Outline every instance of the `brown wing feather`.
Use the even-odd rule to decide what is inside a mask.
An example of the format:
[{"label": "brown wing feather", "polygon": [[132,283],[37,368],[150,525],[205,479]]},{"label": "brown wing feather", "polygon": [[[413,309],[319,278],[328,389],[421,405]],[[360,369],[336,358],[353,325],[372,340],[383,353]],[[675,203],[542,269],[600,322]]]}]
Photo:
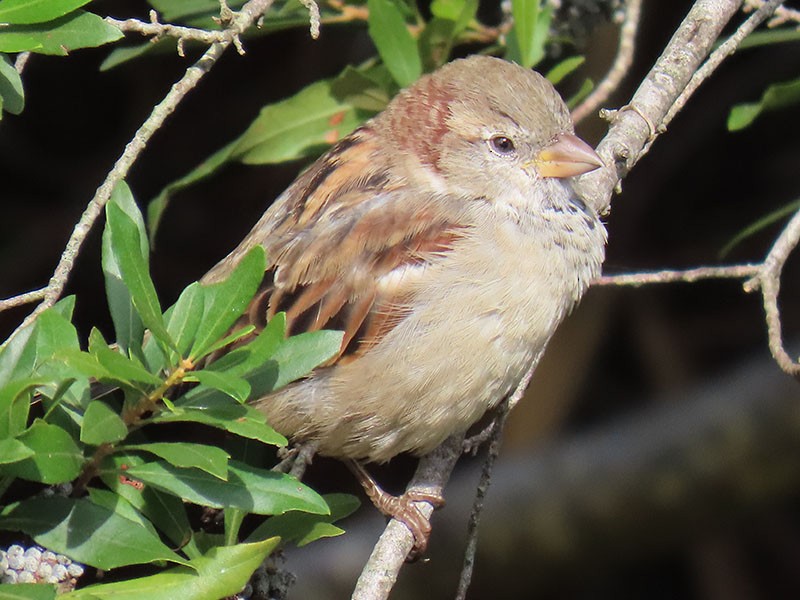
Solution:
[{"label": "brown wing feather", "polygon": [[315,163],[278,199],[239,247],[206,276],[205,281],[220,280],[255,243],[263,244],[267,250],[269,264],[260,290],[236,327],[252,324],[258,329],[277,312],[286,311],[288,335],[325,328],[345,331],[340,352],[329,364],[354,358],[374,345],[405,317],[409,292],[402,276],[379,279],[397,270],[418,266],[448,251],[464,231],[463,227],[445,218],[430,199],[410,198],[402,192],[408,181],[390,179],[374,136],[366,127],[355,131]]}]

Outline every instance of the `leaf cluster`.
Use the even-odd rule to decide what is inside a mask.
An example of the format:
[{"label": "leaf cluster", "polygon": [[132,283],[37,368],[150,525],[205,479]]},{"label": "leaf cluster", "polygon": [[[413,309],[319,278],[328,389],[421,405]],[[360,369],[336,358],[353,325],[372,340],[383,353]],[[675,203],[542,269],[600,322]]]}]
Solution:
[{"label": "leaf cluster", "polygon": [[[23,532],[45,547],[102,570],[144,563],[174,565],[150,576],[90,587],[67,594],[65,598],[104,598],[123,593],[150,598],[186,597],[214,599],[239,592],[257,565],[283,540],[302,544],[342,532],[330,523],[356,509],[356,500],[345,495],[322,497],[294,478],[247,459],[258,451],[234,452],[233,448],[285,446],[286,442],[246,400],[269,392],[305,374],[338,351],[341,333],[322,331],[285,339],[283,314],[274,318],[258,336],[250,329],[233,327],[261,283],[265,267],[264,250],[259,246],[246,255],[226,280],[209,286],[195,282],[185,289],[175,304],[163,312],[149,273],[149,249],[143,219],[126,185],[120,185],[108,205],[102,260],[109,303],[117,342],[109,345],[98,330],[91,330],[85,350],[70,319],[75,300],[68,297],[9,339],[0,350],[0,487],[5,497],[0,516],[0,529]],[[197,424],[224,432],[230,443],[174,441],[161,433],[165,425],[176,423]],[[222,510],[224,526],[218,534],[192,524],[190,505]],[[260,523],[243,540],[239,529],[248,514]],[[56,484],[68,484],[72,493],[38,493]],[[236,347],[219,360],[207,360],[218,350],[235,343]],[[15,483],[20,481],[34,482],[35,493]]]}]

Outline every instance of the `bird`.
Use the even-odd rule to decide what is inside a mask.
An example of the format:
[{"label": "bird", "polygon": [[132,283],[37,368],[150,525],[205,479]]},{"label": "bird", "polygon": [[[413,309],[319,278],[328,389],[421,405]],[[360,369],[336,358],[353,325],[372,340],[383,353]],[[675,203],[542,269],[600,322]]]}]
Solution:
[{"label": "bird", "polygon": [[344,332],[338,354],[304,378],[251,402],[266,415],[269,424],[294,442],[315,444],[317,453],[344,460],[353,468],[379,509],[402,520],[413,531],[416,545],[424,549],[431,526],[411,502],[386,495],[365,472],[364,463],[383,463],[402,453],[424,456],[450,436],[464,431],[506,398],[543,351],[556,328],[600,272],[607,236],[601,216],[573,191],[569,178],[600,168],[603,162],[589,145],[575,135],[568,108],[554,87],[537,72],[496,57],[476,55],[450,62],[398,93],[384,110],[347,135],[307,168],[269,207],[241,243],[202,278],[204,284],[223,280],[251,248],[261,244],[267,252],[267,266],[262,285],[237,325],[261,329],[279,312],[285,312],[287,335],[324,329]]}]

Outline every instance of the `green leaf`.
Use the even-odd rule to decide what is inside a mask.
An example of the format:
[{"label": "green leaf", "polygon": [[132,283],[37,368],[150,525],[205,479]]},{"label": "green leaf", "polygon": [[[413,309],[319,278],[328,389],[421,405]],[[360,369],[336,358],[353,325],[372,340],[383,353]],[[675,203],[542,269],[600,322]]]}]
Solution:
[{"label": "green leaf", "polygon": [[206,355],[211,354],[246,337],[253,337],[252,335],[256,331],[256,327],[254,325],[250,324],[234,330],[224,337],[220,338],[204,350],[203,354]]},{"label": "green leaf", "polygon": [[194,282],[184,289],[175,304],[166,312],[167,326],[168,333],[175,342],[177,350],[181,357],[187,357],[190,349],[194,342],[197,331],[203,317],[205,297],[205,291],[199,282]]},{"label": "green leaf", "polygon": [[[247,364],[256,364],[255,368],[242,375],[251,385],[249,397],[260,397],[310,373],[313,369],[337,354],[344,333],[335,331],[317,331],[304,333],[287,339],[274,350],[265,361],[258,362],[246,357],[242,359]],[[178,406],[185,408],[191,406],[199,407],[212,400],[217,402],[214,391],[207,388],[196,388],[186,394]],[[225,364],[233,371],[239,373],[241,368],[234,362],[240,355],[236,355]],[[241,433],[247,437],[253,436]]]},{"label": "green leaf", "polygon": [[0,439],[0,464],[8,464],[18,462],[34,455],[34,451],[29,447],[20,441],[15,439],[8,438],[6,439]]},{"label": "green leaf", "polygon": [[250,385],[246,380],[223,371],[203,370],[193,372],[184,379],[188,382],[196,381],[206,386],[223,392],[238,401],[243,403],[247,401],[251,389]]},{"label": "green leaf", "polygon": [[56,586],[47,584],[37,583],[32,584],[0,584],[0,600],[54,600],[56,597]]},{"label": "green leaf", "polygon": [[223,539],[224,545],[230,546],[236,544],[239,538],[239,532],[244,519],[247,515],[247,512],[236,508],[224,508],[224,535]]},{"label": "green leaf", "polygon": [[153,524],[139,513],[133,505],[125,498],[113,492],[108,490],[89,487],[87,490],[90,499],[93,504],[107,509],[145,528],[155,536],[159,536]]},{"label": "green leaf", "polygon": [[[61,348],[78,348],[77,333],[65,314],[70,316],[74,300],[70,296],[41,314],[35,323],[15,333],[0,350],[0,438],[13,437],[22,431],[27,425],[30,395],[33,388],[38,386],[45,394],[66,393],[70,402],[75,402],[78,391],[73,394],[68,382],[59,385],[59,381],[69,377],[64,366],[54,358]],[[45,408],[49,411],[53,406],[46,403]]]},{"label": "green leaf", "polygon": [[416,41],[409,31],[402,14],[395,3],[390,0],[368,0],[367,4],[369,12],[368,23],[368,32],[376,46],[382,60],[395,80],[401,87],[405,87],[416,81],[422,73],[422,65]]},{"label": "green leaf", "polygon": [[[122,273],[113,248],[115,242],[111,227],[107,225],[103,232],[102,243],[102,265],[109,308],[114,325],[117,344],[126,352],[140,350],[145,328],[140,317],[133,304],[130,291],[123,281]],[[148,251],[143,220],[128,185],[123,181],[114,188],[109,203],[117,205],[135,222],[140,239],[140,253],[147,261]]]},{"label": "green leaf", "polygon": [[34,323],[15,333],[0,349],[0,387],[13,380],[28,377],[35,373],[37,377],[50,376],[62,373],[53,359],[54,353],[65,347],[78,348],[78,343],[76,330],[69,320],[75,297],[67,297],[53,307],[43,312]]},{"label": "green leaf", "polygon": [[507,37],[507,59],[517,63],[526,68],[531,68],[543,59],[545,55],[545,48],[552,16],[552,9],[550,5],[542,7],[540,0],[512,0],[512,7],[513,25]]},{"label": "green leaf", "polygon": [[129,469],[129,475],[161,490],[169,492],[195,504],[217,508],[233,507],[257,514],[279,514],[291,510],[298,510],[327,515],[328,508],[323,499],[315,492],[295,479],[287,475],[257,468],[231,460],[228,467],[227,481],[223,481],[205,472],[195,469],[182,469],[161,461],[149,463]]},{"label": "green leaf", "polygon": [[419,50],[425,71],[431,71],[441,66],[449,59],[453,45],[459,36],[476,17],[478,5],[478,0],[434,0],[431,4],[431,13],[435,16],[426,23],[419,36],[418,43]]},{"label": "green leaf", "polygon": [[35,347],[36,351],[36,358],[33,368],[34,372],[41,376],[48,376],[55,379],[63,379],[73,376],[69,368],[62,364],[57,358],[60,353],[66,351],[77,351],[79,347],[77,332],[69,319],[57,311],[53,310],[42,313],[39,318]]},{"label": "green leaf", "polygon": [[104,443],[118,442],[126,437],[128,432],[127,427],[116,411],[102,401],[96,400],[89,403],[84,416],[79,439],[86,444],[97,446]]},{"label": "green leaf", "polygon": [[6,56],[0,54],[0,100],[2,100],[2,109],[12,114],[20,114],[24,108],[24,92],[20,75]]},{"label": "green leaf", "polygon": [[344,530],[331,524],[342,519],[356,511],[360,504],[357,498],[348,494],[330,494],[323,497],[330,509],[330,515],[315,515],[298,512],[289,512],[285,514],[271,517],[252,532],[246,541],[254,541],[279,536],[284,543],[292,542],[301,547],[318,539],[337,536],[342,534]]},{"label": "green leaf", "polygon": [[132,302],[146,328],[162,342],[175,350],[175,345],[168,333],[164,324],[161,309],[155,289],[149,273],[147,258],[142,252],[144,232],[140,231],[140,227],[118,204],[110,203],[106,206],[107,226],[111,232],[111,250],[122,275],[122,279],[129,290]]},{"label": "green leaf", "polygon": [[4,475],[9,475],[28,480],[50,484],[61,483],[73,480],[79,475],[84,459],[82,453],[73,439],[64,429],[37,419],[30,428],[19,436],[18,440],[33,451],[33,455],[25,460],[4,466],[1,470]]},{"label": "green leaf", "polygon": [[546,77],[554,86],[561,82],[564,78],[573,72],[586,61],[584,56],[575,56],[563,60],[556,65],[546,74]]},{"label": "green leaf", "polygon": [[339,350],[343,336],[342,332],[325,330],[305,333],[288,338],[274,353],[267,367],[274,363],[276,371],[276,375],[268,368],[250,379],[253,395],[260,395],[279,388],[309,373],[315,368],[337,354]]},{"label": "green leaf", "polygon": [[137,600],[145,598],[149,600],[173,600],[177,598],[196,600],[216,600],[220,598],[231,597],[240,592],[252,574],[276,547],[279,541],[277,537],[257,543],[213,548],[205,555],[189,562],[189,567],[177,567],[146,577],[86,587],[60,596],[60,600]]},{"label": "green leaf", "polygon": [[12,25],[0,28],[0,52],[15,52],[30,51],[38,53],[64,56],[74,49],[98,46],[121,39],[124,35],[119,29],[107,23],[100,17],[94,14],[79,10],[54,20],[43,23],[27,25]]},{"label": "green leaf", "polygon": [[571,110],[590,94],[594,87],[594,82],[590,79],[586,79],[582,84],[579,90],[575,95],[568,99],[566,103],[569,109]]},{"label": "green leaf", "polygon": [[111,377],[118,380],[129,384],[133,387],[140,389],[135,383],[153,386],[157,386],[163,383],[161,379],[144,368],[140,363],[121,354],[105,345],[91,348],[90,352],[97,360],[100,365],[107,370]]},{"label": "green leaf", "polygon": [[252,341],[225,354],[210,364],[206,371],[222,371],[229,375],[241,377],[250,373],[264,365],[277,349],[285,340],[285,326],[286,320],[285,313],[281,312],[275,315],[266,326]]},{"label": "green leaf", "polygon": [[92,0],[3,0],[0,4],[0,23],[15,24],[28,24],[39,23],[52,20],[62,16],[90,2]]},{"label": "green leaf", "polygon": [[265,416],[251,406],[240,404],[230,398],[226,395],[218,394],[212,397],[192,398],[190,404],[178,405],[170,412],[165,411],[149,419],[152,423],[193,422],[200,423],[221,429],[240,436],[260,441],[264,443],[279,446],[284,446],[288,444],[287,439],[267,425]]},{"label": "green leaf", "polygon": [[771,225],[800,210],[800,198],[768,214],[749,225],[739,232],[720,250],[719,255],[721,259],[726,257],[730,252],[744,240],[763,230]]},{"label": "green leaf", "polygon": [[800,102],[800,79],[789,81],[770,85],[765,91],[759,101],[755,103],[745,103],[734,106],[730,111],[727,122],[728,131],[737,131],[747,127],[763,112],[779,109]]},{"label": "green leaf", "polygon": [[123,498],[144,515],[177,546],[193,559],[201,553],[196,552],[192,537],[192,531],[183,502],[171,494],[164,493],[148,486],[131,484],[132,480],[127,477],[127,470],[134,466],[144,464],[146,460],[137,454],[119,453],[105,458],[101,467],[100,478],[113,492]]},{"label": "green leaf", "polygon": [[430,7],[431,13],[436,17],[452,21],[456,23],[455,33],[462,31],[476,15],[478,6],[477,0],[432,0]]},{"label": "green leaf", "polygon": [[0,439],[14,437],[23,431],[27,424],[30,402],[30,392],[46,381],[41,379],[26,378],[19,380],[13,381],[0,388]]},{"label": "green leaf", "polygon": [[[16,379],[29,376],[32,372],[33,366],[36,358],[35,347],[38,320],[33,323],[15,332],[0,348],[0,387]],[[44,315],[47,311],[40,316]]]},{"label": "green leaf", "polygon": [[739,51],[750,48],[779,43],[792,42],[800,41],[800,31],[792,26],[787,28],[782,28],[756,31],[748,35],[740,44],[736,50]]},{"label": "green leaf", "polygon": [[194,360],[204,356],[215,342],[226,333],[244,311],[248,304],[255,294],[264,276],[266,265],[266,258],[264,248],[257,244],[241,259],[226,280],[204,288],[204,310],[189,356]]},{"label": "green leaf", "polygon": [[[124,363],[125,370],[116,369],[112,370],[98,360],[98,356],[75,349],[66,349],[55,354],[55,358],[60,362],[62,368],[68,377],[89,377],[101,382],[116,386],[121,386],[132,390],[140,394],[146,394],[148,390],[148,383],[151,389],[154,384],[149,377],[154,377],[142,369],[133,372],[134,363]],[[138,375],[149,380],[144,384],[126,377],[131,374]],[[115,352],[108,348],[109,353]]]},{"label": "green leaf", "polygon": [[319,154],[324,147],[334,143],[349,133],[362,122],[364,115],[332,94],[332,80],[322,80],[308,86],[293,96],[277,103],[264,107],[257,118],[237,141],[231,157],[246,164],[273,164]]},{"label": "green leaf", "polygon": [[126,445],[125,450],[137,450],[157,455],[176,467],[187,468],[197,468],[225,481],[228,475],[228,463],[230,456],[227,452],[217,447],[200,444],[182,442],[180,443],[155,443],[132,445]]},{"label": "green leaf", "polygon": [[9,530],[20,530],[33,537],[37,543],[55,552],[63,553],[80,562],[105,570],[127,565],[155,562],[164,560],[184,564],[188,562],[161,542],[150,530],[108,509],[85,499],[77,499],[55,496],[33,498],[6,508],[0,515],[0,527]]},{"label": "green leaf", "polygon": [[342,73],[331,82],[330,90],[334,97],[342,103],[353,107],[369,114],[377,113],[386,107],[397,89],[395,82],[384,65],[380,64],[367,67],[355,68],[347,65]]}]

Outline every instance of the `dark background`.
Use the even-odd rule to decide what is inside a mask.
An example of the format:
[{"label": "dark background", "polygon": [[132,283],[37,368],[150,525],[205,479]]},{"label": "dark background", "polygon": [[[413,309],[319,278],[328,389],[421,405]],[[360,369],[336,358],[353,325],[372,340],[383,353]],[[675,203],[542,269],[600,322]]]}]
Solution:
[{"label": "dark background", "polygon": [[[770,361],[760,296],[744,294],[738,281],[718,281],[632,289],[594,288],[552,344],[527,396],[512,416],[483,527],[472,598],[791,598],[800,595],[800,387]],[[793,79],[800,73],[800,43],[744,51],[731,58],[701,89],[625,182],[609,217],[608,273],[762,260],[781,225],[757,233],[721,260],[718,251],[742,228],[799,197],[800,125],[797,107],[766,114],[744,132],[727,133],[724,122],[732,104],[757,100],[768,83]],[[133,133],[190,62],[171,54],[136,61],[102,74],[97,68],[109,50],[101,48],[62,58],[33,56],[24,73],[27,106],[20,116],[5,115],[0,125],[0,296],[5,297],[45,285],[75,222]],[[247,41],[245,57],[229,51],[157,134],[127,179],[141,205],[246,128],[261,107],[375,53],[363,27],[324,27],[319,41],[311,41],[306,30],[293,30]],[[298,163],[273,167],[233,166],[179,195],[166,213],[152,258],[154,275],[164,306],[231,249],[303,165]],[[449,505],[435,517],[430,560],[405,568],[394,598],[452,598],[478,461],[465,459],[447,494]],[[346,598],[383,522],[368,505],[344,526],[354,531],[338,539],[319,542],[290,556],[289,566],[300,578],[294,598]],[[646,2],[635,62],[623,89],[607,106],[624,105],[692,3]],[[84,336],[93,325],[112,335],[99,268],[100,227],[90,235],[66,291],[78,295],[76,319]],[[781,298],[786,339],[796,355],[800,293],[797,258],[786,265]],[[615,28],[601,24],[588,35],[586,74],[598,81],[616,51]],[[334,461],[317,460],[308,477],[323,490],[357,491],[347,472]],[[97,2],[96,13],[146,18],[140,2]],[[414,462],[402,458],[376,471],[383,480],[401,487]],[[578,131],[593,145],[602,137],[605,124],[593,116]],[[0,331],[4,339],[31,307],[0,314]],[[483,1],[481,9],[491,15],[496,6]],[[567,81],[567,94],[579,82]]]}]

